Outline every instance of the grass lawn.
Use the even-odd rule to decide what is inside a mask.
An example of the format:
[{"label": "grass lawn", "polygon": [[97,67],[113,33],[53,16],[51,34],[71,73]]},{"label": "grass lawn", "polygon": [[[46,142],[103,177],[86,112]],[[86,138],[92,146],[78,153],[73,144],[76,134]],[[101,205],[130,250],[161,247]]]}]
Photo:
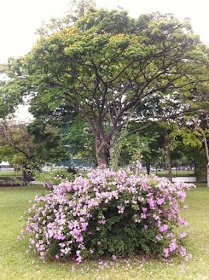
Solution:
[{"label": "grass lawn", "polygon": [[[172,170],[172,173],[173,177],[191,177],[195,176],[194,171],[192,170]],[[168,170],[163,170],[165,171],[156,171],[158,172],[152,171],[152,173],[153,173],[160,177],[167,176],[168,178]]]},{"label": "grass lawn", "polygon": [[[201,185],[197,188],[189,191],[186,201],[190,209],[184,212],[184,216],[190,224],[186,231],[188,234],[187,243],[188,253],[192,254],[193,258],[187,262],[183,261],[178,257],[168,262],[164,262],[156,259],[152,259],[136,258],[129,261],[121,260],[112,265],[102,270],[98,268],[98,264],[94,262],[87,262],[80,265],[70,262],[63,263],[55,262],[47,262],[44,264],[35,256],[35,263],[32,264],[34,258],[31,253],[26,254],[27,244],[26,240],[21,241],[17,240],[17,236],[20,235],[22,221],[18,220],[28,208],[28,200],[33,199],[35,195],[43,193],[43,189],[37,187],[16,187],[0,188],[0,280],[7,280],[31,279],[46,280],[55,279],[64,280],[70,279],[76,280],[91,279],[89,280],[100,279],[122,279],[126,280],[133,279],[143,280],[156,279],[160,279],[164,280],[171,279],[191,279],[198,280],[209,279],[209,189]],[[72,266],[76,268],[72,272]]]},{"label": "grass lawn", "polygon": [[21,177],[22,176],[22,172],[10,171],[0,171],[0,177]]}]

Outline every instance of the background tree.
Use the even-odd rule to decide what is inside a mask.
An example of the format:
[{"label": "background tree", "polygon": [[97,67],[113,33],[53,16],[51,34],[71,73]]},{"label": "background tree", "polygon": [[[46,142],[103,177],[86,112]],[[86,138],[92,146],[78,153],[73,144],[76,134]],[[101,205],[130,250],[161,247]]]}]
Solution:
[{"label": "background tree", "polygon": [[[25,183],[31,181],[33,178],[33,174],[34,170],[39,169],[46,162],[55,162],[58,160],[69,158],[69,154],[64,146],[59,143],[60,139],[59,134],[56,133],[54,128],[48,128],[41,136],[39,126],[39,134],[36,134],[36,138],[29,134],[27,128],[27,124],[18,122],[10,121],[0,121],[0,154],[1,160],[5,160],[17,166],[22,170],[23,174],[23,180]],[[29,129],[35,129],[34,126]]]},{"label": "background tree", "polygon": [[190,135],[191,133],[193,137],[190,137],[188,143],[188,144],[192,143],[193,145],[197,144],[196,145],[202,146],[202,147],[204,151],[204,155],[206,160],[206,164],[207,168],[203,168],[206,170],[207,183],[207,187],[209,187],[209,113],[207,112],[200,111],[196,116],[192,118],[192,121],[190,127],[185,131]]},{"label": "background tree", "polygon": [[[115,136],[123,127],[131,111],[133,115],[132,119],[142,125],[128,133],[134,133],[148,126],[154,122],[176,117],[189,111],[198,110],[197,105],[202,108],[207,105],[208,97],[201,94],[198,86],[208,82],[208,49],[199,41],[198,37],[193,35],[191,28],[187,22],[181,23],[171,15],[152,14],[140,16],[137,20],[128,17],[125,11],[111,11],[90,9],[86,15],[79,18],[73,26],[66,27],[66,24],[59,27],[59,31],[46,33],[41,37],[31,52],[17,65],[12,61],[6,67],[8,72],[12,73],[9,82],[1,88],[3,100],[11,99],[13,94],[10,89],[14,87],[16,96],[30,95],[32,111],[46,103],[48,107],[49,119],[54,117],[60,110],[70,121],[72,113],[83,117],[87,123],[94,137],[95,154],[98,164],[108,164]],[[177,108],[174,114],[160,114],[159,105],[165,113],[167,107]]]},{"label": "background tree", "polygon": [[31,136],[27,132],[25,123],[19,123],[2,121],[0,124],[0,153],[1,159],[9,161],[10,163],[20,167],[23,171],[23,178],[24,182],[32,181],[32,169],[35,168],[34,151],[35,149],[33,141]]},{"label": "background tree", "polygon": [[63,136],[62,131],[54,126],[45,123],[38,120],[37,120],[27,126],[27,132],[32,137],[35,148],[34,152],[35,160],[37,164],[42,165],[46,163],[51,163],[60,162],[64,160],[68,160],[72,157],[69,151],[67,146],[63,140]]}]

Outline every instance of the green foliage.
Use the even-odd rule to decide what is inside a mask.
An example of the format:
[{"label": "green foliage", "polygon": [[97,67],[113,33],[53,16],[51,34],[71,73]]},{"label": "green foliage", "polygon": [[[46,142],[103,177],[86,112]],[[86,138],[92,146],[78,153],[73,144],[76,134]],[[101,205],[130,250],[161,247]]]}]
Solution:
[{"label": "green foliage", "polygon": [[65,147],[60,140],[61,138],[56,128],[52,127],[46,125],[36,121],[28,126],[26,123],[19,123],[12,121],[2,121],[0,124],[0,155],[3,160],[8,161],[12,164],[19,167],[23,172],[24,181],[29,181],[33,179],[33,174],[35,170],[39,170],[40,165],[46,162],[55,162],[60,161],[64,159],[69,159],[69,153]]},{"label": "green foliage", "polygon": [[70,172],[65,168],[64,167],[54,168],[50,167],[49,169],[51,170],[47,171],[36,171],[35,174],[35,181],[38,183],[46,185],[48,187],[52,187],[53,185],[57,185],[63,182],[70,181],[74,181],[75,177],[75,174],[71,172]]},{"label": "green foliage", "polygon": [[86,159],[89,163],[91,162],[95,163],[96,161],[94,147],[94,139],[90,129],[87,123],[82,119],[78,117],[76,118],[75,118],[74,122],[67,127],[64,128],[62,141],[69,147],[72,154],[78,158]]},{"label": "green foliage", "polygon": [[35,121],[31,123],[27,126],[27,130],[29,134],[33,137],[33,142],[35,146],[35,148],[34,155],[37,162],[43,163],[47,162],[50,163],[59,162],[64,160],[68,160],[71,156],[65,144],[62,139],[62,134],[63,136],[62,130],[52,125],[44,123],[43,121],[39,120],[35,120]]},{"label": "green foliage", "polygon": [[114,10],[110,11],[91,8],[86,12],[90,1],[82,1],[80,8],[80,13],[74,22],[54,21],[54,29],[50,26],[43,32],[31,52],[22,59],[10,60],[4,71],[11,79],[1,87],[1,102],[5,107],[8,102],[10,112],[19,101],[20,103],[24,95],[30,95],[31,111],[38,120],[56,127],[67,127],[75,121],[74,117],[79,116],[85,120],[93,136],[96,157],[98,164],[107,164],[111,153],[112,143],[125,124],[130,112],[133,112],[132,120],[141,124],[138,130],[142,129],[144,124],[171,118],[173,119],[189,111],[208,107],[208,48],[199,41],[198,37],[194,35],[188,22],[179,22],[173,15],[156,13],[141,16],[136,20],[129,17],[125,10]]},{"label": "green foliage", "polygon": [[1,121],[0,126],[0,155],[4,160],[8,161],[12,164],[17,166],[23,170],[23,174],[28,174],[28,176],[23,176],[25,181],[30,181],[32,175],[31,173],[33,169],[37,167],[34,157],[34,153],[35,147],[32,136],[27,133],[27,125],[24,123],[17,123],[13,121]]},{"label": "green foliage", "polygon": [[[137,212],[131,207],[127,207],[125,212],[122,215],[118,213],[118,201],[112,201],[111,204],[102,204],[98,210],[93,213],[94,218],[89,221],[88,229],[93,235],[86,234],[84,238],[87,248],[91,248],[94,249],[94,253],[93,257],[97,258],[101,256],[107,256],[111,257],[112,255],[121,256],[126,256],[124,255],[132,256],[138,252],[144,252],[149,255],[155,253],[156,254],[160,253],[161,249],[155,241],[155,236],[157,235],[157,231],[153,226],[153,229],[148,232],[143,228],[143,224],[140,228],[134,220],[134,214]],[[105,217],[106,221],[104,225],[99,225],[99,231],[95,231],[96,228],[101,217]],[[98,246],[98,240],[102,240],[102,244]],[[124,198],[121,199],[120,203],[124,203]],[[128,201],[128,196],[126,198]]]}]

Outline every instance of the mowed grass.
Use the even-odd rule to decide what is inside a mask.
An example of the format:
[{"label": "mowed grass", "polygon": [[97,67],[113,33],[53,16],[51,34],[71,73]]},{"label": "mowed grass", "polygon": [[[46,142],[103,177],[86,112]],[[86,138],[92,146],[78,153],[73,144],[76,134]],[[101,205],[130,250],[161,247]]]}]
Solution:
[{"label": "mowed grass", "polygon": [[22,172],[18,171],[20,172],[12,171],[0,171],[0,177],[21,177],[22,176]]},{"label": "mowed grass", "polygon": [[[192,170],[172,170],[172,176],[175,177],[191,177],[195,176],[194,171]],[[163,170],[165,171],[152,171],[152,173],[153,173],[160,177],[168,177],[168,170]]]},{"label": "mowed grass", "polygon": [[[36,187],[16,187],[0,188],[0,280],[38,279],[52,280],[73,279],[77,280],[90,279],[90,280],[97,279],[138,279],[142,280],[155,279],[191,279],[198,280],[209,279],[209,190],[202,185],[188,192],[186,202],[189,206],[189,210],[184,210],[183,215],[190,224],[186,230],[188,234],[186,245],[188,252],[192,254],[193,258],[187,262],[183,261],[180,257],[176,257],[168,262],[152,258],[137,257],[131,260],[121,260],[103,269],[98,269],[98,262],[88,262],[78,265],[70,261],[64,263],[54,262],[50,262],[42,263],[38,257],[34,257],[31,253],[25,254],[28,245],[27,240],[17,240],[17,236],[20,235],[23,222],[19,220],[22,215],[28,209],[29,205],[28,201],[36,196],[34,195],[44,193],[43,189]],[[76,269],[72,272],[72,267]]]}]

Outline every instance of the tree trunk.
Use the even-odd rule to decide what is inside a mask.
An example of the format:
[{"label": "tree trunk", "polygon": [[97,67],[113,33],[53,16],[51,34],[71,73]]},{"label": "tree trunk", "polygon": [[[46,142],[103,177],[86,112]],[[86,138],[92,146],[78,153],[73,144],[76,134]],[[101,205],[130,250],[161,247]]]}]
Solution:
[{"label": "tree trunk", "polygon": [[195,161],[194,166],[194,173],[196,177],[197,169],[197,165]]},{"label": "tree trunk", "polygon": [[203,130],[203,135],[204,139],[203,137],[204,141],[205,149],[207,160],[208,164],[207,162],[207,187],[209,187],[209,151],[208,144],[205,132]]},{"label": "tree trunk", "polygon": [[96,157],[98,166],[100,167],[104,166],[102,167],[107,167],[108,163],[107,157],[105,153],[104,147],[102,148],[97,148],[96,146]]},{"label": "tree trunk", "polygon": [[33,173],[31,169],[31,167],[27,166],[23,166],[22,172],[22,176],[23,184],[26,185],[30,182],[33,181],[34,177],[33,179]]},{"label": "tree trunk", "polygon": [[207,168],[207,186],[209,189],[209,163],[208,161]]},{"label": "tree trunk", "polygon": [[108,164],[107,163],[106,156],[104,154],[100,153],[98,154],[96,154],[97,163],[99,167],[103,167],[101,166],[107,167]]},{"label": "tree trunk", "polygon": [[95,150],[97,162],[98,166],[102,167],[107,167],[108,165],[110,154],[109,150],[107,148],[107,142],[106,144],[105,140],[101,140],[101,137],[99,135],[95,135]]},{"label": "tree trunk", "polygon": [[171,139],[168,137],[166,140],[166,153],[167,157],[168,173],[168,178],[171,183],[172,181],[172,169],[171,154]]},{"label": "tree trunk", "polygon": [[30,170],[25,170],[25,168],[22,172],[22,176],[24,185],[26,185],[33,180],[33,176]]},{"label": "tree trunk", "polygon": [[146,163],[146,167],[147,175],[150,175],[150,163]]}]

